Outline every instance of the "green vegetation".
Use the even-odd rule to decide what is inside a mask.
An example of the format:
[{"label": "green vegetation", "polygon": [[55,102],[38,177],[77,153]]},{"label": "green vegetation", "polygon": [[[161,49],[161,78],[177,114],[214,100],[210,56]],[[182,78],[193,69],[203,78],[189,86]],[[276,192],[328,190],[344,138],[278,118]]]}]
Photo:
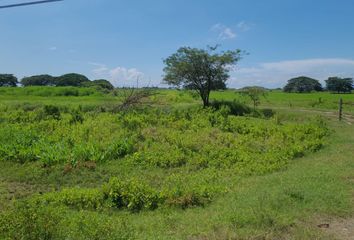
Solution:
[{"label": "green vegetation", "polygon": [[[268,92],[266,99],[259,104],[257,109],[247,106],[253,104],[252,99],[232,90],[212,92],[210,108],[202,108],[193,91],[183,90],[159,90],[148,96],[150,101],[137,103],[128,108],[118,108],[125,100],[124,89],[106,92],[93,88],[55,87],[27,87],[23,88],[0,88],[0,227],[0,239],[254,239],[256,235],[261,239],[282,239],[287,235],[291,239],[332,239],[316,227],[323,217],[351,217],[354,209],[352,204],[353,152],[354,133],[351,124],[337,122],[328,112],[336,113],[338,98],[344,97],[346,113],[354,113],[354,96],[349,94],[335,95],[327,93],[305,94],[285,93],[278,91]],[[71,90],[78,94],[62,94]]]},{"label": "green vegetation", "polygon": [[252,86],[250,87],[245,87],[239,90],[240,93],[245,95],[246,96],[247,96],[252,100],[254,109],[261,103],[261,98],[266,98],[267,93],[267,89],[257,86]]},{"label": "green vegetation", "polygon": [[352,78],[345,78],[331,77],[326,80],[326,86],[327,90],[338,93],[352,93],[350,92],[354,89],[353,85],[354,83]]},{"label": "green vegetation", "polygon": [[[330,112],[335,115],[338,110],[339,103],[339,99],[342,98],[344,103],[345,112],[350,113],[354,113],[354,94],[332,94],[327,92],[305,93],[300,94],[296,93],[287,93],[280,91],[275,90],[273,91],[269,91],[265,100],[263,100],[259,106],[261,108],[283,109],[288,109],[293,110],[298,109],[314,111]],[[212,99],[222,100],[233,99],[241,103],[249,104],[249,105],[253,104],[252,100],[248,97],[241,94],[237,91],[228,90],[226,91],[213,92],[211,95]]]},{"label": "green vegetation", "polygon": [[287,84],[284,88],[284,92],[289,92],[304,93],[308,93],[314,91],[322,91],[323,89],[319,81],[318,80],[303,76],[295,78],[289,80]]},{"label": "green vegetation", "polygon": [[14,75],[10,74],[0,74],[0,87],[16,87],[16,86],[18,82],[17,78]]},{"label": "green vegetation", "polygon": [[[22,78],[20,82],[18,81],[16,77],[11,74],[0,74],[0,87],[17,87],[17,84],[20,83],[24,87],[32,87],[37,86],[46,87],[50,86],[51,87],[85,87],[94,88],[100,91],[104,91],[106,94],[110,91],[114,90],[114,87],[108,80],[102,79],[91,81],[85,76],[80,74],[74,73],[69,73],[56,77],[46,74],[36,75]],[[57,91],[50,89],[50,92]]]},{"label": "green vegetation", "polygon": [[99,79],[99,80],[90,81],[86,82],[83,83],[82,86],[89,87],[95,87],[104,89],[109,90],[113,90],[114,88],[114,86],[107,80],[103,79]]},{"label": "green vegetation", "polygon": [[56,81],[55,77],[52,76],[47,74],[42,74],[44,75],[37,75],[29,77],[25,77],[21,79],[21,85],[25,87],[32,86],[54,86]]},{"label": "green vegetation", "polygon": [[229,78],[230,69],[240,61],[242,53],[242,50],[228,51],[220,53],[216,53],[218,46],[214,47],[208,47],[208,50],[187,47],[183,47],[177,50],[178,51],[163,61],[167,67],[163,68],[165,73],[164,80],[167,84],[194,90],[201,97],[204,107],[209,107],[209,95],[212,90],[226,89],[226,82]]}]

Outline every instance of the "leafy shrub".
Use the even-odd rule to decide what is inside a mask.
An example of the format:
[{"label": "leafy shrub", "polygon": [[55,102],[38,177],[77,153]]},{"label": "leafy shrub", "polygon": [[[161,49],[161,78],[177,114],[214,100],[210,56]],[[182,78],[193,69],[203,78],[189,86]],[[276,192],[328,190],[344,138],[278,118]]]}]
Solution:
[{"label": "leafy shrub", "polygon": [[149,209],[151,210],[157,208],[160,202],[162,201],[161,197],[157,191],[142,183],[135,180],[132,180],[127,182],[123,182],[116,178],[112,178],[103,188],[103,191],[106,198],[110,199],[114,207],[121,208],[126,208],[132,211],[138,211],[144,209]]},{"label": "leafy shrub", "polygon": [[223,109],[221,108],[226,106],[229,108],[230,112],[231,115],[242,116],[249,114],[252,112],[252,109],[250,108],[246,105],[236,101],[227,101],[223,100],[219,101],[216,100],[211,103],[211,107],[217,110]]},{"label": "leafy shrub", "polygon": [[222,193],[222,191],[219,187],[215,187],[215,182],[219,180],[219,175],[213,170],[201,170],[196,174],[190,175],[188,177],[182,174],[173,174],[168,177],[165,181],[163,189],[162,194],[166,200],[164,201],[168,206],[180,208],[184,209],[192,207],[204,206],[211,201],[213,197]]},{"label": "leafy shrub", "polygon": [[106,157],[104,149],[102,149],[96,144],[89,143],[91,144],[82,144],[74,146],[71,153],[70,157],[70,161],[71,165],[75,167],[76,166],[81,162],[85,162],[90,161],[99,162],[104,161]]},{"label": "leafy shrub", "polygon": [[39,206],[32,204],[28,202],[17,202],[14,210],[9,212],[4,213],[0,213],[0,238],[11,239],[41,240],[54,239],[58,232],[57,224],[62,218],[60,211],[62,209],[49,206]]},{"label": "leafy shrub", "polygon": [[136,239],[133,228],[127,225],[124,220],[113,218],[99,213],[87,211],[71,211],[63,206],[53,205],[38,204],[30,201],[18,202],[15,203],[15,207],[9,211],[0,213],[0,239],[15,239],[38,240],[47,240],[51,239],[56,240],[64,239],[87,240],[105,239],[110,240],[120,239],[125,240],[132,239]]},{"label": "leafy shrub", "polygon": [[59,107],[52,105],[45,105],[43,111],[44,109],[44,112],[45,116],[50,117],[51,117],[56,120],[60,120],[61,119],[61,115]]},{"label": "leafy shrub", "polygon": [[125,157],[126,155],[131,154],[134,150],[133,141],[127,138],[116,141],[114,141],[107,149],[105,155],[105,159],[108,160],[115,160],[119,158]]},{"label": "leafy shrub", "polygon": [[78,123],[82,124],[84,120],[83,114],[79,111],[81,110],[75,110],[71,112],[70,124],[74,124]]},{"label": "leafy shrub", "polygon": [[275,111],[273,109],[265,108],[266,109],[261,109],[259,110],[265,118],[270,118],[274,116],[275,115]]},{"label": "leafy shrub", "polygon": [[28,130],[23,132],[19,127],[14,129],[0,129],[1,136],[0,143],[0,159],[7,161],[12,161],[22,163],[30,161],[35,161],[39,159],[39,155],[41,151],[38,143],[40,138],[36,132]]},{"label": "leafy shrub", "polygon": [[[168,168],[181,167],[187,163],[187,158],[183,152],[179,149],[163,144],[160,145],[155,143],[152,147],[151,145],[150,148],[143,152],[138,152],[132,155],[130,159],[134,164],[138,165],[142,165],[146,164],[152,166],[164,168]],[[156,154],[157,151],[160,154]]]},{"label": "leafy shrub", "polygon": [[54,192],[55,193],[49,193],[39,198],[40,202],[45,202],[62,204],[68,206],[78,209],[99,209],[103,207],[104,203],[104,196],[100,189],[87,189],[73,188],[71,189],[66,189],[62,190],[59,194]]},{"label": "leafy shrub", "polygon": [[[133,179],[123,181],[115,177],[110,179],[108,183],[99,188],[71,188],[56,192],[52,192],[36,196],[31,199],[31,204],[57,206],[65,206],[79,210],[93,210],[109,208],[127,209],[132,212],[144,210],[153,210],[164,204],[168,206],[172,206],[179,207],[183,209],[195,206],[202,206],[211,201],[212,193],[217,191],[209,186],[211,182],[189,186],[185,185],[185,182],[181,175],[167,180],[168,185],[159,190],[150,186],[143,182]],[[194,183],[200,183],[196,178]]]},{"label": "leafy shrub", "polygon": [[107,240],[123,240],[136,239],[133,228],[120,219],[117,222],[117,220],[102,214],[88,211],[81,211],[71,215],[62,222],[58,239],[92,240],[104,239]]},{"label": "leafy shrub", "polygon": [[[84,113],[81,107],[77,110],[80,116],[72,116],[72,111],[57,110],[59,108],[48,108],[49,117],[45,117],[41,122],[34,122],[33,112],[23,112],[11,111],[7,114],[0,130],[0,160],[22,162],[31,161],[40,161],[45,167],[60,163],[70,164],[73,169],[87,162],[100,162],[120,159],[128,164],[167,168],[175,168],[187,166],[194,168],[233,168],[240,174],[263,174],[280,169],[286,166],[291,159],[302,156],[307,152],[316,151],[322,147],[328,130],[321,121],[314,120],[307,123],[297,124],[286,123],[282,124],[269,120],[245,117],[232,116],[232,105],[220,105],[219,110],[198,108],[174,110],[156,110],[148,109],[137,111],[129,111],[117,114],[107,112],[96,113],[92,112]],[[263,114],[254,111],[250,114],[271,115],[272,110],[264,110]],[[57,111],[61,112],[61,120],[55,120],[52,115],[56,116]],[[81,116],[86,119],[80,124],[72,124],[76,121],[80,121]],[[21,119],[21,124],[16,123],[16,119]]]}]

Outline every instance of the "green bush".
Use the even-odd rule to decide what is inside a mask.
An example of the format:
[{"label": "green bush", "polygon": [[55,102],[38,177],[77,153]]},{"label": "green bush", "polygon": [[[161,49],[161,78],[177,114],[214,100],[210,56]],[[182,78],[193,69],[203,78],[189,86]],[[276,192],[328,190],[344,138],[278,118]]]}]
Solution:
[{"label": "green bush", "polygon": [[32,131],[27,129],[24,131],[19,125],[15,128],[11,129],[4,128],[0,129],[0,133],[1,137],[0,142],[0,160],[8,161],[12,161],[21,163],[38,160],[41,150],[39,143],[40,137],[38,133],[32,130]]},{"label": "green bush", "polygon": [[46,117],[51,117],[56,120],[60,120],[61,118],[61,114],[59,108],[59,107],[52,105],[48,105],[44,106],[44,113]]},{"label": "green bush", "polygon": [[3,213],[0,213],[0,239],[15,239],[38,240],[44,240],[55,239],[59,231],[58,224],[62,219],[61,208],[59,208],[48,206],[39,206],[26,202],[17,202],[14,209],[11,211]]},{"label": "green bush", "polygon": [[58,193],[54,192],[53,193],[49,193],[39,198],[38,197],[38,202],[42,204],[47,202],[50,203],[54,203],[61,204],[78,209],[101,209],[104,204],[104,195],[100,189],[87,189],[74,188],[70,189],[65,189]]},{"label": "green bush", "polygon": [[83,114],[79,111],[81,110],[74,110],[70,113],[71,115],[70,123],[73,124],[79,123],[82,124],[84,120]]},{"label": "green bush", "polygon": [[[167,180],[166,185],[161,189],[156,189],[141,181],[134,179],[124,181],[115,177],[111,178],[108,183],[99,188],[75,188],[65,189],[61,191],[48,193],[31,198],[31,204],[57,206],[64,206],[79,210],[101,210],[109,208],[126,209],[132,212],[144,210],[153,210],[162,205],[173,206],[179,207],[183,209],[195,206],[202,206],[211,201],[213,189],[207,183],[190,186],[186,186],[183,178],[174,176],[174,178]],[[198,183],[197,178],[194,182]]]},{"label": "green bush", "polygon": [[246,105],[236,101],[227,101],[223,100],[219,101],[215,100],[216,101],[211,102],[211,107],[217,110],[219,110],[223,108],[224,107],[228,107],[229,111],[231,115],[239,116],[243,116],[251,113],[252,111],[252,109]]},{"label": "green bush", "polygon": [[4,213],[0,213],[0,239],[8,240],[13,239],[40,240],[59,240],[63,239],[90,240],[105,239],[110,240],[123,239],[121,240],[136,239],[134,229],[126,224],[124,220],[110,217],[99,213],[87,211],[72,211],[64,207],[53,205],[38,204],[27,201],[22,202],[16,202],[14,208]]},{"label": "green bush", "polygon": [[261,109],[259,110],[265,118],[270,118],[274,116],[275,115],[275,111],[273,109],[265,108],[266,109]]},{"label": "green bush", "polygon": [[138,211],[143,209],[147,209],[151,210],[156,209],[163,200],[158,192],[147,185],[144,184],[135,180],[132,180],[127,182],[123,182],[116,178],[112,178],[103,188],[104,196],[111,201],[113,206],[117,208],[126,208],[132,211]]},{"label": "green bush", "polygon": [[127,138],[116,141],[115,141],[109,146],[108,147],[105,154],[105,159],[108,160],[115,160],[124,157],[129,154],[133,153],[134,149],[133,141],[130,139]]}]

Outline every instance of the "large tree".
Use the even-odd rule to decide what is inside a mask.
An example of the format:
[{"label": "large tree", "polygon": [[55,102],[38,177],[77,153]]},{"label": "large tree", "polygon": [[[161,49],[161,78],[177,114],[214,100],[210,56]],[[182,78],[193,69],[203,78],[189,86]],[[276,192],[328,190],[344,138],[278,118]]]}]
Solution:
[{"label": "large tree", "polygon": [[284,88],[283,90],[286,92],[290,92],[307,93],[314,91],[321,91],[323,90],[322,86],[318,80],[303,76],[295,78],[289,80],[287,84]]},{"label": "large tree", "polygon": [[187,47],[182,47],[175,53],[163,61],[167,65],[164,69],[165,74],[164,81],[168,84],[195,90],[199,94],[202,99],[204,107],[209,106],[209,95],[212,90],[222,89],[226,88],[226,81],[228,80],[231,67],[235,65],[240,60],[243,52],[240,50],[221,52],[216,52],[217,47],[208,47],[207,50]]},{"label": "large tree", "polygon": [[114,86],[107,80],[103,79],[100,79],[96,80],[82,83],[81,85],[84,87],[97,87],[102,89],[113,90],[114,88]]},{"label": "large tree", "polygon": [[29,77],[25,77],[21,80],[21,84],[26,87],[27,86],[51,86],[55,84],[55,77],[54,77],[50,75],[44,74],[42,75],[37,75]]},{"label": "large tree", "polygon": [[12,74],[0,74],[0,87],[16,87],[18,82],[18,79]]},{"label": "large tree", "polygon": [[85,76],[80,74],[74,73],[69,73],[56,78],[55,85],[58,86],[80,86],[85,82],[91,81]]},{"label": "large tree", "polygon": [[326,86],[327,90],[334,92],[341,93],[341,92],[346,93],[350,93],[353,89],[353,79],[351,78],[343,78],[335,77],[331,77],[326,80]]}]

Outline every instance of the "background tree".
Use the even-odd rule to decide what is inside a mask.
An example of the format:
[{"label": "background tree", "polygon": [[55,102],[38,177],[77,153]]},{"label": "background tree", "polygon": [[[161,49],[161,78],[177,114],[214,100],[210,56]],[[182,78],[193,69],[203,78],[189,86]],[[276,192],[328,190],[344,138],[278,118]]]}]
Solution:
[{"label": "background tree", "polygon": [[165,74],[164,81],[168,84],[194,90],[199,94],[202,99],[204,107],[209,106],[209,95],[212,90],[222,89],[226,87],[226,82],[229,77],[229,72],[232,66],[236,64],[241,58],[242,53],[241,50],[229,51],[218,53],[216,53],[217,47],[209,47],[205,50],[201,49],[186,47],[182,47],[175,53],[163,61],[167,65],[164,69]]},{"label": "background tree", "polygon": [[86,82],[83,82],[81,85],[85,87],[97,87],[103,89],[109,90],[113,90],[114,88],[114,86],[107,80],[103,79],[99,79],[99,80],[90,81]]},{"label": "background tree", "polygon": [[56,86],[80,86],[85,82],[91,81],[85,76],[80,74],[74,73],[69,73],[56,78],[55,83]]},{"label": "background tree", "polygon": [[55,77],[54,77],[50,75],[44,74],[42,75],[37,75],[29,77],[25,77],[21,80],[21,84],[26,87],[27,86],[51,86],[55,85]]},{"label": "background tree", "polygon": [[18,82],[18,79],[12,74],[0,74],[0,87],[16,87]]},{"label": "background tree", "polygon": [[284,92],[289,92],[308,93],[314,91],[323,91],[323,90],[322,86],[318,80],[303,76],[295,78],[289,80],[287,84],[284,88]]},{"label": "background tree", "polygon": [[248,87],[245,87],[240,90],[240,93],[248,97],[252,100],[254,108],[255,110],[260,103],[261,98],[263,97],[265,98],[267,94],[268,91],[265,88],[257,86],[252,86]]},{"label": "background tree", "polygon": [[326,86],[327,90],[334,92],[341,93],[350,93],[353,89],[353,79],[351,78],[343,78],[335,77],[331,77],[326,80]]}]

